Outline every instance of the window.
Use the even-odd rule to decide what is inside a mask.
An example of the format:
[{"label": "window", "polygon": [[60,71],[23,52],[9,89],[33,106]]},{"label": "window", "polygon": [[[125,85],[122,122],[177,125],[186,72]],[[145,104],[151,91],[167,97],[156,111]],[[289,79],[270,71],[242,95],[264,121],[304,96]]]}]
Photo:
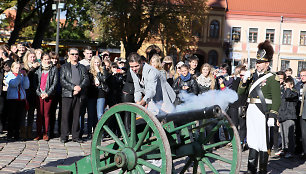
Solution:
[{"label": "window", "polygon": [[306,31],[301,31],[300,36],[300,45],[305,46],[306,44]]},{"label": "window", "polygon": [[283,30],[283,45],[291,45],[292,31],[293,30]]},{"label": "window", "polygon": [[212,38],[217,38],[215,39],[219,38],[219,30],[220,26],[219,28],[219,22],[215,20],[213,20],[210,24],[210,30],[209,37]]},{"label": "window", "polygon": [[299,61],[298,64],[298,74],[300,74],[301,70],[306,68],[306,62],[304,61]]},{"label": "window", "polygon": [[232,41],[237,42],[241,41],[240,40],[241,32],[241,27],[233,27],[232,30]]},{"label": "window", "polygon": [[290,61],[288,60],[281,60],[281,71],[285,71],[286,69],[290,67]]},{"label": "window", "polygon": [[249,31],[249,42],[252,43],[256,43],[257,41],[258,32],[258,28],[250,28]]},{"label": "window", "polygon": [[213,50],[211,50],[208,54],[208,63],[211,65],[216,66],[218,62],[218,55],[217,51]]},{"label": "window", "polygon": [[266,40],[270,40],[271,43],[274,43],[275,29],[267,29],[266,32]]}]

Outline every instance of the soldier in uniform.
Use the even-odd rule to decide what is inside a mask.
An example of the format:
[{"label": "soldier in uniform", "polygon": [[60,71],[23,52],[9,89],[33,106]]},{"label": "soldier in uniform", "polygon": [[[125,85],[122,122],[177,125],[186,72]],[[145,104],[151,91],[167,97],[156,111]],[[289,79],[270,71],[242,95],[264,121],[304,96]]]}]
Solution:
[{"label": "soldier in uniform", "polygon": [[259,161],[259,173],[267,173],[268,153],[268,139],[269,141],[268,132],[268,126],[273,126],[276,124],[276,120],[281,101],[280,95],[280,85],[278,76],[270,71],[269,62],[272,60],[274,52],[273,48],[268,40],[266,40],[258,45],[257,57],[256,64],[256,69],[254,73],[247,72],[242,80],[239,85],[238,94],[248,94],[248,107],[246,115],[247,127],[247,142],[249,147],[248,168],[248,174],[255,174],[257,171],[258,159]]}]

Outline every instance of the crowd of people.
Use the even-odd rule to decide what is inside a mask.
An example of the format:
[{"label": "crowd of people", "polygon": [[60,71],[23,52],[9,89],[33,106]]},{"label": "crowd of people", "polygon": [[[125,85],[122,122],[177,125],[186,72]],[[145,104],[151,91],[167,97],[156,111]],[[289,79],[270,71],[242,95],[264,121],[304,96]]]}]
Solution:
[{"label": "crowd of people", "polygon": [[[75,48],[70,48],[65,60],[61,60],[55,52],[45,52],[40,49],[27,48],[23,43],[8,47],[0,46],[0,132],[7,130],[7,139],[12,141],[22,139],[47,140],[59,136],[61,142],[66,143],[70,134],[72,134],[72,141],[83,142],[83,135],[87,134],[87,138],[91,139],[95,126],[102,116],[106,108],[122,102],[134,102],[143,105],[146,101],[135,101],[134,94],[138,92],[138,88],[146,83],[139,79],[139,84],[135,84],[134,72],[139,78],[139,62],[135,59],[135,55],[139,56],[144,66],[140,66],[151,71],[152,67],[160,73],[162,78],[171,86],[174,92],[170,99],[171,103],[174,95],[174,105],[182,102],[177,95],[182,91],[196,95],[204,93],[210,90],[218,90],[231,89],[237,92],[245,75],[251,72],[246,65],[237,65],[232,74],[229,65],[225,63],[218,67],[207,64],[198,65],[199,59],[195,54],[185,60],[175,64],[171,56],[162,57],[156,54],[149,58],[137,55],[137,53],[126,58],[115,58],[112,62],[108,51],[98,54],[90,47],[85,47],[82,51]],[[300,110],[301,102],[303,107],[305,90],[302,85],[306,82],[306,70],[301,71],[301,81],[292,77],[292,69],[288,68],[285,72],[276,72],[280,83],[281,102],[275,124],[270,127],[271,139],[269,143],[275,156],[284,154],[284,157],[289,158],[295,153],[302,153],[304,144],[304,157],[306,149],[306,140],[305,110]],[[245,111],[247,106],[248,93],[240,95],[238,100],[228,106],[227,111],[239,132],[242,148],[247,149],[246,133],[247,131]],[[35,113],[36,109],[36,136],[32,138]],[[87,112],[88,118],[86,122],[84,117]],[[130,62],[131,57],[136,63]],[[56,126],[58,128],[56,136]]]}]

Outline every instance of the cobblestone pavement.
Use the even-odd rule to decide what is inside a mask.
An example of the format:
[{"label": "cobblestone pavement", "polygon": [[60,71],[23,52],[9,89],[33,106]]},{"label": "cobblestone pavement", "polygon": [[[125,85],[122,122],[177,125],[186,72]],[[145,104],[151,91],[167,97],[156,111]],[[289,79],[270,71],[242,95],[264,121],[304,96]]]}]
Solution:
[{"label": "cobblestone pavement", "polygon": [[[3,136],[0,140],[0,173],[34,173],[37,167],[51,166],[64,165],[68,165],[76,161],[89,154],[90,152],[91,141],[86,141],[83,143],[69,142],[64,144],[60,142],[58,138],[52,139],[48,142],[43,140],[37,141],[25,141],[7,142]],[[306,162],[301,160],[297,157],[293,157],[295,158],[287,159],[283,158],[277,159],[270,158],[268,167],[269,173],[274,174],[282,173],[291,174],[306,174]],[[246,171],[247,163],[247,159],[248,151],[244,151],[242,155],[241,173],[244,173]],[[227,173],[229,172],[223,169],[225,165],[220,162],[216,161],[215,168],[216,166],[220,173]],[[217,153],[220,153],[224,155],[231,155],[231,148],[222,148],[217,150]],[[175,161],[176,169],[184,166],[186,161],[184,159]],[[188,173],[192,172],[189,169]]]}]

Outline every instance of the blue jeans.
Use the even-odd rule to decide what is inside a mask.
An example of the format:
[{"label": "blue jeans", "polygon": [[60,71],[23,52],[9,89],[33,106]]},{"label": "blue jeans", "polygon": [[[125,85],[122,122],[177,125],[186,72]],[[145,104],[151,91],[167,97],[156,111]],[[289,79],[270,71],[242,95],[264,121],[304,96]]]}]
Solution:
[{"label": "blue jeans", "polygon": [[100,120],[104,112],[105,104],[105,98],[98,98],[97,101],[97,106],[96,104],[97,110],[97,114],[98,122]]}]

